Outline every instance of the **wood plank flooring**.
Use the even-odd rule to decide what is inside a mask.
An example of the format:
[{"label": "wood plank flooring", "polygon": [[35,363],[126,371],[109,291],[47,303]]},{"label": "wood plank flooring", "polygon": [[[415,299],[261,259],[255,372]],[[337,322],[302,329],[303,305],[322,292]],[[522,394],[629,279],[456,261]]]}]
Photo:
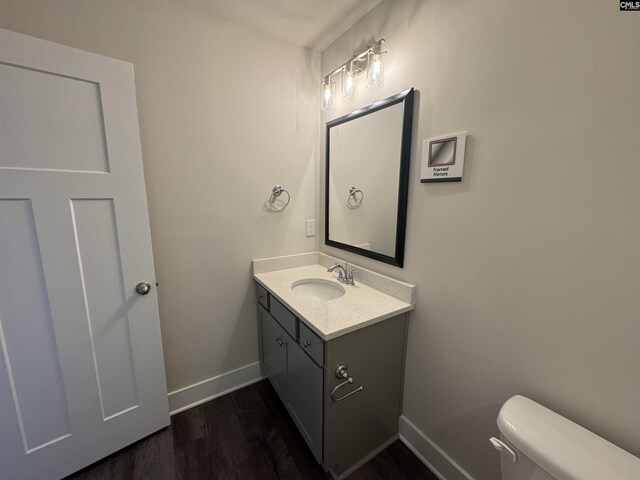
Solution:
[{"label": "wood plank flooring", "polygon": [[[83,470],[66,478],[65,480],[199,480],[227,479],[250,480],[254,479],[311,480],[332,478],[315,460],[269,382],[265,380],[173,416],[171,426],[126,448]],[[349,480],[437,480],[436,476],[427,469],[403,443],[397,441],[350,476]]]}]

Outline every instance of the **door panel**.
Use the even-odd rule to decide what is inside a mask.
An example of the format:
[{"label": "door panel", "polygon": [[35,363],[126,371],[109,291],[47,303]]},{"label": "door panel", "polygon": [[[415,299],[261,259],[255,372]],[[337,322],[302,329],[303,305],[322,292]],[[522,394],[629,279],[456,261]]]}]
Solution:
[{"label": "door panel", "polygon": [[[0,205],[0,280],[0,337],[7,373],[7,377],[22,441],[25,451],[31,451],[71,433],[66,403],[66,399],[57,347],[53,337],[53,326],[38,244],[31,204],[30,200],[1,200]],[[33,381],[34,375],[39,380]]]},{"label": "door panel", "polygon": [[[13,479],[59,479],[169,424],[168,408],[152,252],[138,128],[133,70],[131,64],[0,29],[0,246],[0,477]],[[154,286],[147,296],[138,296],[133,289],[142,280]]]},{"label": "door panel", "polygon": [[[40,169],[109,172],[105,140],[99,83],[53,74],[13,65],[0,64],[0,105],[10,122],[3,122],[0,132],[0,144],[4,150],[0,166],[23,169]],[[67,133],[71,131],[76,132],[72,139]],[[29,135],[30,141],[23,141]]]},{"label": "door panel", "polygon": [[[116,220],[112,199],[80,199],[71,201],[72,219],[80,268],[89,331],[91,335],[91,344],[103,419],[107,419],[136,407],[138,403],[138,398],[129,329],[129,319],[126,304]],[[100,270],[94,267],[99,264]]]}]

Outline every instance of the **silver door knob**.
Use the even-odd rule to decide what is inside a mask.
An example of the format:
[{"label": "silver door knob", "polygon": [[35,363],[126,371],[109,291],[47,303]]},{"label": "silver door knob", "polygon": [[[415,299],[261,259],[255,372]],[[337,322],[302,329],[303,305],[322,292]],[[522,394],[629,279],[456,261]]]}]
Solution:
[{"label": "silver door knob", "polygon": [[151,288],[150,284],[146,282],[141,282],[136,285],[135,290],[137,294],[142,295],[146,295],[150,292]]}]

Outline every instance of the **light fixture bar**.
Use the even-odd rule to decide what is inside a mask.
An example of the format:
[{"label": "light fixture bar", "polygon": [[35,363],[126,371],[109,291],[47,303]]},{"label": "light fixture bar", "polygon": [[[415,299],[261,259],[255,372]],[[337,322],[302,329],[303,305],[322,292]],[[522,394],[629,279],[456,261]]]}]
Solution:
[{"label": "light fixture bar", "polygon": [[[381,44],[386,41],[383,37],[368,46],[363,50],[359,53],[354,55],[345,62],[332,71],[326,76],[332,76],[338,73],[349,63],[353,61],[357,63],[362,62],[366,62],[366,56],[370,50],[376,47],[381,47]],[[362,70],[359,67],[358,70]]]},{"label": "light fixture bar", "polygon": [[341,80],[341,99],[346,102],[351,102],[356,100],[357,88],[357,75],[367,69],[366,88],[382,88],[384,85],[384,55],[387,51],[382,51],[382,44],[386,40],[382,38],[367,46],[365,49],[351,57],[344,63],[322,78],[321,84],[322,88],[322,101],[321,103],[323,111],[333,110],[335,103],[335,84],[331,79],[340,73]]}]

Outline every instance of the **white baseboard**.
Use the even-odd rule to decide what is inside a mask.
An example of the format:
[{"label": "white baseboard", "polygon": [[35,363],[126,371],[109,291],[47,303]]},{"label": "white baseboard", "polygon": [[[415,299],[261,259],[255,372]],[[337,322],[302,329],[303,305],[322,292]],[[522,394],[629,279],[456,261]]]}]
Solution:
[{"label": "white baseboard", "polygon": [[431,471],[441,480],[473,480],[475,479],[454,461],[434,442],[429,438],[404,416],[401,416],[399,422],[399,434],[400,439]]},{"label": "white baseboard", "polygon": [[181,412],[256,382],[265,378],[259,361],[239,368],[183,388],[170,392],[168,395],[170,415],[174,415]]},{"label": "white baseboard", "polygon": [[[191,408],[259,381],[265,378],[259,361],[239,368],[183,388],[168,393],[170,415],[174,415]],[[399,418],[399,438],[437,477],[441,480],[476,480],[454,461],[433,441],[429,438],[404,416]]]}]

